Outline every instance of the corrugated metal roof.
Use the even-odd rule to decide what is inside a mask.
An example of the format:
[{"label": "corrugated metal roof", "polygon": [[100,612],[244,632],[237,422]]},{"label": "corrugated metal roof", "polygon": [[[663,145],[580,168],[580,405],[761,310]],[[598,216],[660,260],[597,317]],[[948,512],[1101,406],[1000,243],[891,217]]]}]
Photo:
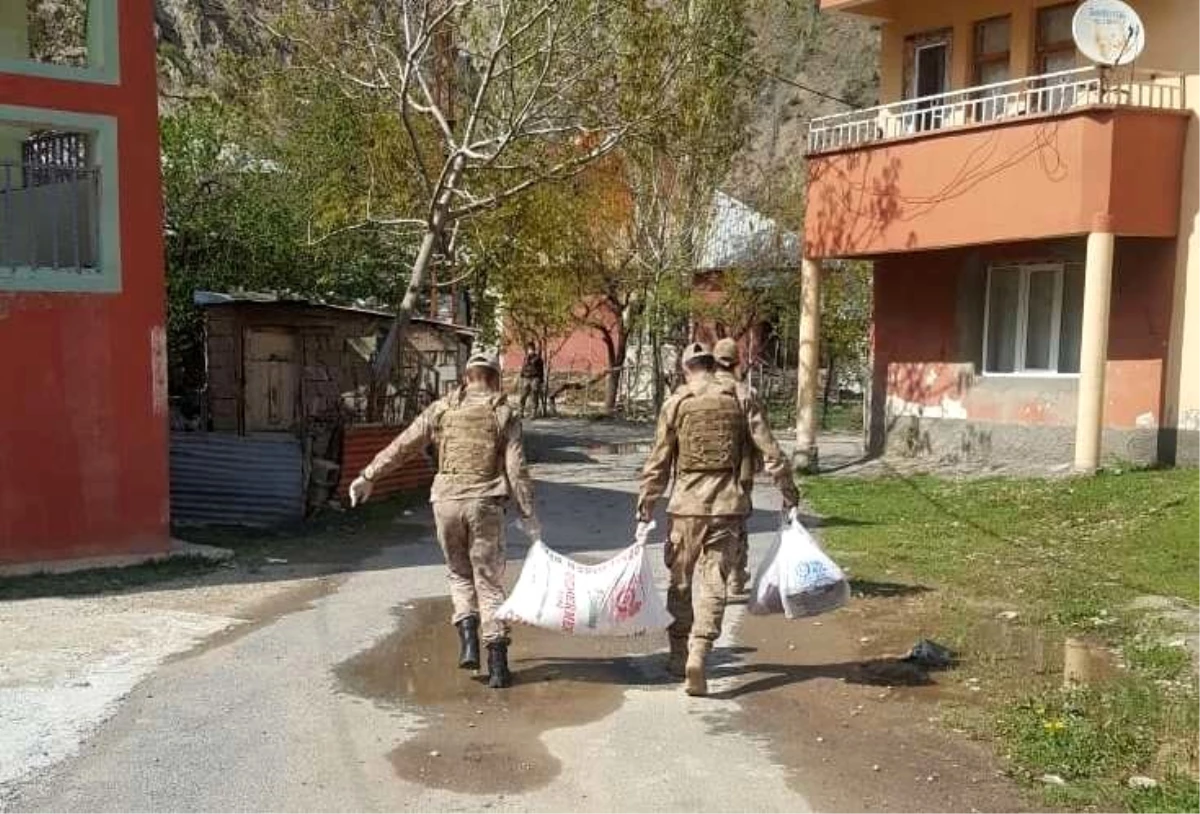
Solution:
[{"label": "corrugated metal roof", "polygon": [[170,436],[170,496],[173,523],[187,524],[268,526],[303,518],[305,508],[303,456],[300,440],[290,437],[268,438],[215,433],[174,432]]},{"label": "corrugated metal roof", "polygon": [[[359,425],[344,429],[342,466],[338,491],[339,496],[346,500],[350,483],[373,458],[380,451],[388,445],[401,430],[397,428],[378,425]],[[404,491],[408,491],[429,486],[432,482],[434,474],[433,463],[423,454],[409,459],[377,481],[373,490],[373,497],[382,497]]]},{"label": "corrugated metal roof", "polygon": [[701,249],[699,268],[705,270],[735,268],[758,269],[776,269],[799,266],[800,256],[799,238],[796,234],[785,230],[774,220],[758,212],[746,204],[720,191],[715,191]]},{"label": "corrugated metal roof", "polygon": [[[315,308],[387,318],[392,318],[394,314],[388,311],[366,306],[350,306],[333,304],[269,292],[258,292],[242,291],[227,293],[196,290],[193,293],[193,303],[201,307],[234,304],[289,306]],[[435,319],[413,314],[410,318],[412,322],[431,326],[470,336],[478,335],[478,329],[452,323],[447,320]]]}]

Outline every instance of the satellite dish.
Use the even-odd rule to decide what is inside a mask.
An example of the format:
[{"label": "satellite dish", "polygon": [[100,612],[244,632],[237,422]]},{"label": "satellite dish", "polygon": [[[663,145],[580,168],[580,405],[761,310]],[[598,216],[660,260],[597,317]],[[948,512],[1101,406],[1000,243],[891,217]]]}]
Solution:
[{"label": "satellite dish", "polygon": [[1072,22],[1072,35],[1078,50],[1095,63],[1110,67],[1132,63],[1141,53],[1145,44],[1144,28],[1135,10],[1121,0],[1086,0],[1077,9]]}]

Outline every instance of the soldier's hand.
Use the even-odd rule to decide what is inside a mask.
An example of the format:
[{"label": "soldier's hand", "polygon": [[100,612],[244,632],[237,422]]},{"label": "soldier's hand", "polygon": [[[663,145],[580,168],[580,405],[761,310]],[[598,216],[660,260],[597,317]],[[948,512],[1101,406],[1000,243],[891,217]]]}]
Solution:
[{"label": "soldier's hand", "polygon": [[542,541],[542,531],[540,523],[536,516],[532,515],[528,517],[517,520],[518,527],[527,535],[531,542],[538,542]]},{"label": "soldier's hand", "polygon": [[352,508],[366,501],[370,496],[373,490],[373,482],[360,474],[351,484],[349,488],[349,495]]},{"label": "soldier's hand", "polygon": [[639,544],[644,544],[648,541],[650,533],[655,527],[656,523],[652,520],[647,521],[639,519],[635,531],[635,542]]}]

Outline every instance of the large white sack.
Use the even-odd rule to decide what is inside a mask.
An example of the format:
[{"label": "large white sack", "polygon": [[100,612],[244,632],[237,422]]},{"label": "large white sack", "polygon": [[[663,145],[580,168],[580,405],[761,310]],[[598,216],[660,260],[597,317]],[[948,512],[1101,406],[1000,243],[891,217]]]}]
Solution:
[{"label": "large white sack", "polygon": [[809,617],[832,611],[846,604],[850,595],[849,583],[844,573],[824,552],[814,538],[797,519],[793,518],[782,529],[766,558],[760,566],[752,588],[749,611],[756,614],[783,613],[790,619]]},{"label": "large white sack", "polygon": [[510,596],[497,612],[498,618],[568,633],[608,636],[630,636],[668,627],[671,619],[653,582],[652,570],[646,556],[644,543],[638,542],[603,563],[592,565],[581,564],[552,550],[539,540],[529,551],[517,583]]}]

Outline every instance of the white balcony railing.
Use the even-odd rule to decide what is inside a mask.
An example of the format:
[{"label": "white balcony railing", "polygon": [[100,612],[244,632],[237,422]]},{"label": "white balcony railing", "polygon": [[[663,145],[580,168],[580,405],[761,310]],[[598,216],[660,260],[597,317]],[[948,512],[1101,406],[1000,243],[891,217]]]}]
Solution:
[{"label": "white balcony railing", "polygon": [[22,269],[91,272],[96,270],[98,258],[99,223],[98,213],[100,176],[98,168],[39,166],[0,161],[0,276]]},{"label": "white balcony railing", "polygon": [[1095,66],[979,86],[813,119],[809,128],[807,146],[809,154],[856,147],[884,140],[911,136],[930,131],[990,123],[1024,117],[1055,115],[1090,106],[1105,105],[1167,109],[1181,109],[1184,104],[1183,79],[1179,74],[1141,69],[1102,69]]}]

